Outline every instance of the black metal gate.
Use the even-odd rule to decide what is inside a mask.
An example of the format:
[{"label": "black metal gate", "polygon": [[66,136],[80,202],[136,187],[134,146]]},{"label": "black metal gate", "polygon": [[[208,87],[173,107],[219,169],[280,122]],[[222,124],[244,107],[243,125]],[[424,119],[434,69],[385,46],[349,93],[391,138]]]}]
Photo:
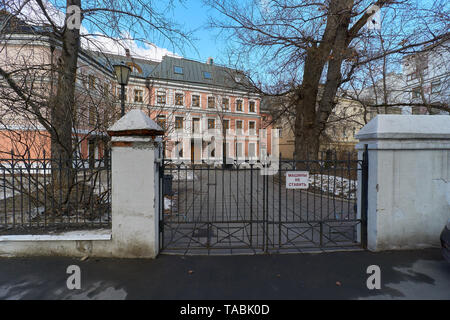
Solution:
[{"label": "black metal gate", "polygon": [[[361,248],[365,246],[366,233],[367,181],[368,163],[366,149],[361,160],[353,159],[350,154],[344,159],[336,157],[329,159],[295,161],[279,160],[279,166],[275,163],[243,162],[225,166],[214,161],[197,164],[176,162],[165,159],[160,162],[160,197],[159,201],[160,215],[160,243],[162,253],[195,254],[250,254],[274,252],[304,252],[322,250]],[[309,189],[294,189],[286,188],[286,172],[305,171],[309,173]],[[361,209],[357,208],[357,175],[361,174]]]}]

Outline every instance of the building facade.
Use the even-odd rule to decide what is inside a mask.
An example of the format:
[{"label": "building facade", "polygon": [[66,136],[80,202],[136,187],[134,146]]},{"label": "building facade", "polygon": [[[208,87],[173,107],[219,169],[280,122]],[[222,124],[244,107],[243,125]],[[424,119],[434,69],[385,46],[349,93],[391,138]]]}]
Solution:
[{"label": "building facade", "polygon": [[[165,56],[160,62],[133,56],[126,49],[123,56],[83,50],[79,53],[75,92],[76,105],[73,111],[74,125],[73,129],[74,151],[83,157],[102,157],[108,147],[106,129],[120,118],[120,87],[113,73],[113,65],[126,63],[132,70],[128,84],[125,88],[125,102],[126,110],[137,108],[143,110],[165,129],[165,157],[182,161],[203,161],[207,160],[222,161],[226,159],[255,160],[271,153],[270,115],[261,110],[261,98],[241,71],[217,65],[210,59],[205,63],[177,57]],[[45,96],[42,106],[46,105],[55,91],[56,75],[52,73],[57,63],[61,44],[52,38],[50,34],[18,22],[19,27],[11,31],[7,38],[1,39],[3,51],[0,61],[5,70],[28,69],[37,71],[32,80],[29,74],[20,79],[30,92]],[[8,101],[9,92],[5,89],[0,96],[2,117],[0,125],[0,150],[4,156],[12,153],[31,158],[41,157],[43,150],[50,157],[50,139],[47,131],[35,114],[29,112],[16,101]],[[39,86],[32,87],[28,82],[37,78]],[[49,120],[49,112],[45,111]]]}]

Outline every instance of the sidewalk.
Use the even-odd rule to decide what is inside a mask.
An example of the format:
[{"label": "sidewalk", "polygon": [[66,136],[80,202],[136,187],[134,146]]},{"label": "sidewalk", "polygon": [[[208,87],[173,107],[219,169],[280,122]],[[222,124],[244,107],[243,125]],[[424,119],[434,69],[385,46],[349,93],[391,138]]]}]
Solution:
[{"label": "sidewalk", "polygon": [[[336,253],[214,257],[200,256],[175,256],[161,255],[157,260],[124,260],[91,258],[85,261],[77,259],[58,257],[14,258],[0,258],[0,299],[261,299],[450,299],[450,265],[442,259],[439,248],[415,251],[403,251],[376,253],[366,252],[340,252]],[[66,281],[69,276],[66,272],[67,267],[74,264],[81,267],[81,290],[67,290]],[[367,267],[374,264],[381,267],[381,290],[367,290],[366,281],[369,276],[366,272]]]}]

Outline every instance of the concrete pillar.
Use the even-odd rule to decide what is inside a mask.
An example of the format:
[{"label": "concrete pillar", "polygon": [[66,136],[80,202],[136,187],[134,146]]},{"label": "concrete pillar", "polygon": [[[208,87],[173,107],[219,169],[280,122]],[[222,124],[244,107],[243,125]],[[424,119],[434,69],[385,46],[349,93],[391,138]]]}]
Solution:
[{"label": "concrete pillar", "polygon": [[163,130],[141,110],[136,109],[129,112],[107,130],[112,139],[112,236],[114,256],[118,257],[131,258],[143,257],[148,258],[154,258],[158,255],[159,244],[158,177],[157,166],[155,160],[159,152],[158,137],[163,134]]},{"label": "concrete pillar", "polygon": [[[356,136],[360,141],[357,145],[360,160],[365,145],[368,145],[369,174],[368,183],[368,210],[367,219],[368,249],[374,251],[397,249],[409,249],[439,246],[439,236],[447,220],[450,216],[450,116],[444,115],[379,115],[362,128]],[[361,176],[358,180],[358,188],[361,189]],[[359,189],[358,196],[360,202],[361,198]],[[362,208],[359,202],[358,209]]]}]

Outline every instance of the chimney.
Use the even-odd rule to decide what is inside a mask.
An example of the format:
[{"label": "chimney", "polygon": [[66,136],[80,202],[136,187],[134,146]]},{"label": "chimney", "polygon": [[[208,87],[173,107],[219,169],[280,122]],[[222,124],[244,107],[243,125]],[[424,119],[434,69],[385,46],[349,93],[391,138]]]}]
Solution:
[{"label": "chimney", "polygon": [[209,65],[213,65],[214,61],[212,57],[209,57],[207,60],[207,64]]},{"label": "chimney", "polygon": [[126,56],[127,57],[129,58],[130,56],[130,51],[127,47],[125,50]]}]

